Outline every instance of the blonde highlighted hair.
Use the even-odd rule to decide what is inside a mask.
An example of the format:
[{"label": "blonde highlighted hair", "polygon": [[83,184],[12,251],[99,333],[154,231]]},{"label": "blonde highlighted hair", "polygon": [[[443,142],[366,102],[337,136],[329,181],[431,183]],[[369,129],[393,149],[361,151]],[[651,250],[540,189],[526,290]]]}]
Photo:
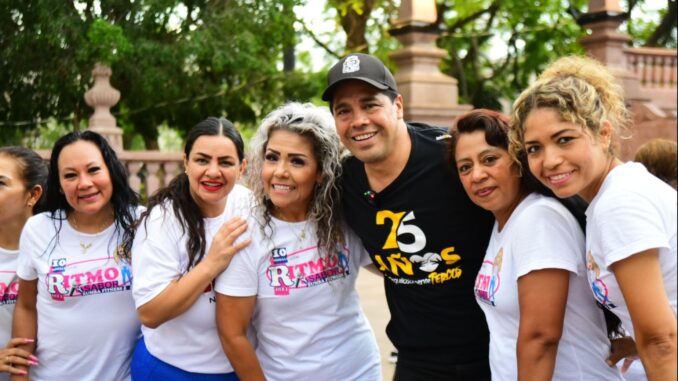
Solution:
[{"label": "blonde highlighted hair", "polygon": [[[548,108],[557,112],[562,120],[585,127],[594,137],[598,136],[602,123],[607,120],[615,131],[614,135],[618,137],[629,125],[630,115],[624,101],[623,89],[609,70],[599,62],[591,58],[578,56],[567,56],[554,61],[540,76],[538,80],[521,93],[514,103],[509,134],[512,154],[521,151],[523,147],[524,123],[531,111],[540,108]],[[614,155],[614,144],[610,144],[610,154]]]},{"label": "blonde highlighted hair", "polygon": [[267,144],[272,133],[279,130],[288,131],[307,138],[312,144],[314,156],[318,163],[322,180],[315,187],[309,207],[307,219],[317,227],[319,254],[324,257],[332,254],[338,245],[343,245],[343,220],[341,214],[341,202],[339,180],[342,169],[342,158],[345,153],[335,129],[334,118],[327,108],[305,103],[290,102],[278,108],[267,115],[250,141],[249,166],[246,180],[255,197],[254,207],[253,211],[263,232],[270,237],[271,217],[274,206],[265,191],[261,176]]}]

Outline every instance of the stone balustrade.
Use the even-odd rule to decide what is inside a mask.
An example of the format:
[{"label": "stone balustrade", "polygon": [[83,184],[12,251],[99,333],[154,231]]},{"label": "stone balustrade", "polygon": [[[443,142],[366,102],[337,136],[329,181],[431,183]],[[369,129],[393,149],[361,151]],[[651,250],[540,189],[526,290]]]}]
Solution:
[{"label": "stone balustrade", "polygon": [[639,76],[642,86],[648,88],[671,88],[675,89],[677,86],[677,51],[674,49],[656,48],[636,47],[627,47],[623,50],[627,60],[627,68]]},{"label": "stone balustrade", "polygon": [[677,53],[675,49],[636,47],[624,47],[623,52],[626,62],[626,69],[638,76],[640,84],[639,90],[641,97],[648,100],[660,109],[670,113],[675,119],[676,105],[678,98],[676,92],[678,86],[677,73]]},{"label": "stone balustrade", "polygon": [[[141,151],[123,151],[118,154],[119,159],[123,162],[128,172],[130,187],[141,195],[142,202],[144,201],[158,189],[166,185],[178,174],[183,170],[183,152]],[[37,150],[38,154],[46,160],[49,160],[50,154],[50,150]]]}]

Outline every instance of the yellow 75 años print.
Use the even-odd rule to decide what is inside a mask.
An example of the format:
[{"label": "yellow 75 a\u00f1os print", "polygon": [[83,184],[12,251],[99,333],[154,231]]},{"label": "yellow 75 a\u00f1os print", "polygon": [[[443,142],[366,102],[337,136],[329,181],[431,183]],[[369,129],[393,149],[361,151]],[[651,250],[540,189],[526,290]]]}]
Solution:
[{"label": "yellow 75 a\u00f1os print", "polygon": [[[379,265],[379,270],[383,272],[389,272],[398,277],[401,272],[410,276],[414,275],[412,259],[421,262],[421,256],[415,255],[410,258],[401,254],[422,254],[427,242],[425,234],[414,222],[415,218],[414,212],[395,212],[388,210],[381,210],[376,213],[376,225],[383,225],[390,221],[391,228],[382,249],[388,251],[395,249],[400,251],[381,254],[375,254],[374,259]],[[432,271],[437,268],[437,262],[428,262],[426,266],[420,266],[421,271],[432,272],[429,276],[434,283],[440,283],[442,278],[446,280],[457,278],[461,275],[461,268],[452,269],[454,274],[440,274]],[[454,252],[455,248],[451,246],[441,250],[440,254],[430,253],[426,256],[435,256],[449,266],[460,260],[460,256]],[[410,244],[397,239],[404,235],[411,235],[412,239]]]}]

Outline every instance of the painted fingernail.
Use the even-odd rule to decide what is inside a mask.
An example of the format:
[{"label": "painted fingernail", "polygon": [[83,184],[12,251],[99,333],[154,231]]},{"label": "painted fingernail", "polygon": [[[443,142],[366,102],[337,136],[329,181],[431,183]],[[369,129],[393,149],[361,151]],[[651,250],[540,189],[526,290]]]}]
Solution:
[{"label": "painted fingernail", "polygon": [[29,357],[31,360],[36,362],[37,363],[39,361],[37,357],[33,355],[30,355]]},{"label": "painted fingernail", "polygon": [[35,341],[34,339],[26,338],[24,340],[25,343],[31,343]]},{"label": "painted fingernail", "polygon": [[37,365],[38,363],[37,361],[29,360],[28,363],[30,366]]},{"label": "painted fingernail", "polygon": [[25,375],[29,373],[25,370],[18,370],[17,372],[20,374]]}]

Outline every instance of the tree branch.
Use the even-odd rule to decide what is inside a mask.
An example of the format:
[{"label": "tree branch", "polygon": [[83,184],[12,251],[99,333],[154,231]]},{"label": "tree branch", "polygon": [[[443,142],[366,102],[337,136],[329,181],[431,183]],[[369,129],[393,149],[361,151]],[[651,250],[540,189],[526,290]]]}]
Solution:
[{"label": "tree branch", "polygon": [[478,18],[487,13],[496,13],[499,7],[499,0],[495,0],[489,7],[478,11],[458,20],[450,26],[449,30],[452,31],[459,29],[465,25],[473,21]]},{"label": "tree branch", "polygon": [[638,4],[638,0],[628,0],[628,8],[627,13],[630,15],[635,6]]},{"label": "tree branch", "polygon": [[302,19],[297,19],[297,20],[302,26],[304,30],[311,38],[314,42],[322,48],[329,54],[338,59],[340,59],[342,55],[340,55],[334,51],[329,47],[321,41],[318,38],[307,26]]},{"label": "tree branch", "polygon": [[662,19],[660,23],[647,40],[643,46],[654,47],[665,45],[671,34],[672,30],[676,27],[678,14],[678,8],[676,0],[667,0],[668,6],[668,10]]},{"label": "tree branch", "polygon": [[516,41],[519,34],[518,30],[517,30],[516,26],[513,26],[511,35],[507,43],[507,53],[506,57],[500,65],[495,66],[490,64],[492,68],[492,77],[501,76],[507,68],[513,57],[508,47],[515,46]]}]

